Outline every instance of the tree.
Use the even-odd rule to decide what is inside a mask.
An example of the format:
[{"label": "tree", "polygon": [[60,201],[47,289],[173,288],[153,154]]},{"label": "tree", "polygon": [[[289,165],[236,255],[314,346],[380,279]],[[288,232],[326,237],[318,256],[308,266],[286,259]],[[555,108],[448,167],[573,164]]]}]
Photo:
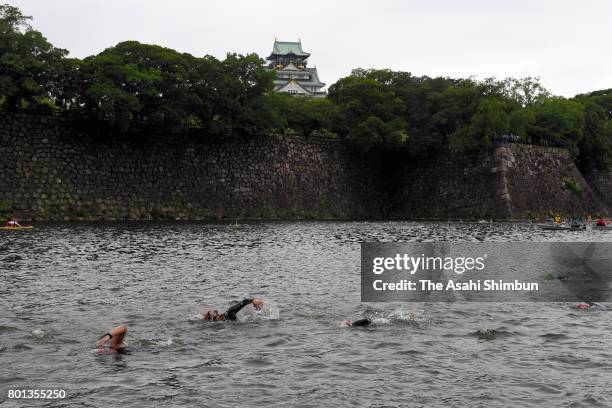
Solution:
[{"label": "tree", "polygon": [[182,54],[170,49],[158,46],[144,44],[134,41],[127,41],[107,49],[95,56],[84,59],[80,67],[82,88],[80,93],[82,109],[91,116],[100,119],[106,119],[126,129],[135,123],[151,124],[167,129],[179,129],[190,122],[196,98],[193,92],[189,77],[195,58],[188,54]]},{"label": "tree", "polygon": [[81,60],[74,58],[64,58],[58,71],[57,80],[53,85],[50,91],[55,106],[62,111],[67,112],[79,112],[81,107],[79,104],[79,99],[83,84],[81,72]]},{"label": "tree", "polygon": [[335,125],[335,129],[340,135],[359,141],[366,149],[377,143],[390,146],[405,142],[407,138],[407,126],[402,116],[405,110],[405,106],[402,100],[387,86],[374,79],[350,76],[340,80],[330,87],[329,94],[331,101],[338,105],[344,119]]},{"label": "tree", "polygon": [[536,119],[535,114],[533,110],[528,108],[521,108],[512,111],[509,116],[509,125],[511,133],[525,139],[527,136],[528,129],[534,124]]},{"label": "tree", "polygon": [[325,129],[332,129],[335,123],[341,120],[340,113],[337,105],[333,104],[330,99],[315,99],[303,97],[287,97],[287,110],[286,114],[288,127],[301,133],[305,136],[309,136],[315,132]]},{"label": "tree", "polygon": [[579,152],[578,146],[583,138],[585,117],[584,116],[584,107],[578,102],[559,97],[550,97],[543,102],[534,106],[535,120],[534,124],[528,128],[528,134],[532,140],[547,144],[566,147],[574,159],[578,158]]},{"label": "tree", "polygon": [[49,106],[53,96],[50,91],[57,88],[57,83],[61,70],[62,58],[67,55],[67,51],[56,47],[49,43],[41,33],[32,29],[29,24],[31,17],[23,15],[18,8],[5,4],[0,6],[0,96],[3,107],[11,111],[23,108],[35,109]]},{"label": "tree", "polygon": [[[463,127],[469,127],[473,119],[475,113],[479,107],[479,102],[482,95],[482,91],[478,85],[471,80],[462,80],[454,83],[447,87],[439,94],[436,103],[438,107],[433,113],[425,126],[426,132],[436,135],[436,139],[439,143],[446,144],[449,138],[455,136]],[[473,137],[477,137],[474,133]]]},{"label": "tree", "polygon": [[507,134],[509,130],[509,116],[506,112],[506,102],[496,97],[484,97],[479,100],[477,109],[470,119],[469,125],[460,126],[451,135],[449,139],[449,145],[453,151],[461,153],[468,151],[484,150],[490,147],[495,136],[500,135]]},{"label": "tree", "polygon": [[508,77],[502,80],[497,80],[494,78],[487,78],[482,83],[485,88],[485,95],[499,96],[505,98],[521,107],[527,107],[543,101],[551,96],[550,92],[539,82],[539,78],[527,76],[522,78],[516,78]]},{"label": "tree", "polygon": [[488,145],[494,136],[508,134],[510,126],[509,117],[506,111],[507,107],[505,101],[494,97],[484,97],[479,100],[478,109],[471,119],[470,124],[474,129],[476,134],[480,136],[482,145]]},{"label": "tree", "polygon": [[220,115],[229,131],[238,133],[261,132],[269,129],[268,123],[262,120],[262,115],[267,116],[272,114],[268,111],[263,111],[266,107],[265,100],[265,95],[273,89],[274,72],[265,68],[265,61],[255,53],[246,55],[230,54],[222,62],[223,76],[223,84],[225,91],[222,95],[221,107],[223,111]]},{"label": "tree", "polygon": [[584,108],[584,136],[578,145],[580,153],[578,159],[578,165],[583,169],[593,169],[604,170],[608,168],[611,162],[612,144],[612,120],[608,119],[608,112],[601,106],[593,101],[585,101]]},{"label": "tree", "polygon": [[374,146],[383,146],[388,149],[397,147],[400,144],[406,142],[407,138],[407,134],[405,128],[405,124],[400,118],[385,122],[378,117],[373,115],[368,117],[363,121],[359,122],[350,132],[349,137],[354,141],[365,151],[371,150]]},{"label": "tree", "polygon": [[206,57],[196,59],[190,71],[189,81],[191,85],[194,98],[193,112],[199,124],[207,131],[211,133],[221,133],[224,125],[221,121],[221,114],[226,108],[223,106],[229,102],[223,100],[227,92],[224,85],[225,75],[223,68],[219,60],[211,56],[204,56]]}]

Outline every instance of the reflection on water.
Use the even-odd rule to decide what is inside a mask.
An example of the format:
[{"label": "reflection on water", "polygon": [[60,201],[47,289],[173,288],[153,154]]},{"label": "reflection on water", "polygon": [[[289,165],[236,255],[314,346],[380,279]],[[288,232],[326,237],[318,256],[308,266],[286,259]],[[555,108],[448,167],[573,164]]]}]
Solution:
[{"label": "reflection on water", "polygon": [[[603,406],[612,406],[610,383],[612,326],[609,312],[581,312],[563,304],[360,304],[359,242],[366,241],[611,241],[612,232],[542,231],[530,224],[413,223],[405,222],[282,222],[241,224],[237,229],[225,224],[176,223],[45,224],[28,233],[4,233],[0,235],[0,403],[10,388],[65,388],[68,398],[54,406],[113,406],[118,401],[129,407],[166,405],[267,406]],[[270,303],[264,312],[242,311],[238,322],[206,324],[199,320],[200,311],[210,307],[221,309],[248,294],[263,297]],[[93,345],[98,336],[120,322],[129,326],[130,353],[117,356],[97,355]],[[370,328],[346,329],[341,321],[368,316],[375,322]]]}]

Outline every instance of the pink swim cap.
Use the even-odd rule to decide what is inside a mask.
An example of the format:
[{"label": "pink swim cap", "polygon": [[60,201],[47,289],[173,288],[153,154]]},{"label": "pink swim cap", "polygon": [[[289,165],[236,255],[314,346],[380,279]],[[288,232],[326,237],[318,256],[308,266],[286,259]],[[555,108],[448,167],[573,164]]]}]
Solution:
[{"label": "pink swim cap", "polygon": [[584,303],[579,303],[581,304],[577,304],[576,307],[578,309],[587,309],[591,307],[588,304]]}]

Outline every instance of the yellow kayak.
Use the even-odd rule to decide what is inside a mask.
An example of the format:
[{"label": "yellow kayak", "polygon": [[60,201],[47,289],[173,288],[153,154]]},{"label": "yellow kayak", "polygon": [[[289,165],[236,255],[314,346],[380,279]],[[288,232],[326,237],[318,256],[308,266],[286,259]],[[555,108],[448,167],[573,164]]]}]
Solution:
[{"label": "yellow kayak", "polygon": [[8,226],[2,226],[1,228],[0,226],[0,230],[32,230],[33,228],[33,226],[24,226],[20,227]]}]

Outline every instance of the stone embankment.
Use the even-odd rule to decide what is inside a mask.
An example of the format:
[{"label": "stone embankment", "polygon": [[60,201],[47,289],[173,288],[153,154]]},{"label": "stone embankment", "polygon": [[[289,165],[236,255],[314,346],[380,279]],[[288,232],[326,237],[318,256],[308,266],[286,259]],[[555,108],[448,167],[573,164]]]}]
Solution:
[{"label": "stone embankment", "polygon": [[120,219],[207,219],[230,218],[299,219],[376,219],[391,218],[414,219],[513,219],[551,212],[572,213],[605,211],[605,206],[589,186],[564,150],[520,145],[503,146],[488,154],[458,158],[446,153],[426,158],[407,152],[384,155],[380,153],[362,153],[346,142],[273,136],[218,140],[196,132],[182,135],[128,135],[102,129],[88,130],[52,117],[4,114],[0,116],[0,215],[39,220]]},{"label": "stone embankment", "polygon": [[607,207],[584,179],[565,149],[515,144],[499,146],[492,152],[458,158],[450,154],[416,158],[410,161],[398,172],[399,179],[391,196],[393,205],[388,215],[400,218],[449,219],[488,219],[505,220],[539,218],[547,214],[577,215],[582,216],[587,213],[598,214],[607,214]]}]

